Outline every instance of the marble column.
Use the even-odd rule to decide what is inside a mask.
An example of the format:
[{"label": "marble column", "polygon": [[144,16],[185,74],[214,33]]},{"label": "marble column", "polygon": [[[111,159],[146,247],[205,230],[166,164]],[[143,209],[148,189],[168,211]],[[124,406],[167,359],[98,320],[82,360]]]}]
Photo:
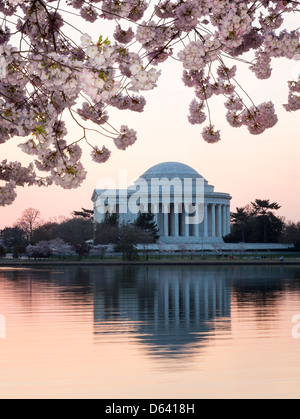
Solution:
[{"label": "marble column", "polygon": [[211,204],[211,213],[212,217],[211,218],[212,222],[211,220],[212,228],[212,237],[215,237],[216,235],[216,216],[215,218],[216,213],[215,208],[215,204]]},{"label": "marble column", "polygon": [[170,229],[169,234],[170,236],[174,236],[174,215],[173,211],[172,204],[170,204],[169,217],[169,231]]},{"label": "marble column", "polygon": [[208,237],[208,206],[206,203],[204,206],[204,237]]},{"label": "marble column", "polygon": [[218,232],[217,236],[220,238],[222,238],[222,217],[221,206],[220,204],[217,206],[218,210],[217,208],[218,216]]},{"label": "marble column", "polygon": [[168,205],[164,205],[163,208],[164,224],[164,237],[168,237],[169,235],[169,215],[168,210],[169,212],[169,207]]},{"label": "marble column", "polygon": [[223,236],[226,236],[228,234],[227,231],[227,223],[226,219],[227,221],[226,210],[226,205],[222,205],[222,212],[223,228]]},{"label": "marble column", "polygon": [[181,207],[180,222],[180,234],[183,238],[185,235],[185,216],[183,203]]},{"label": "marble column", "polygon": [[159,217],[159,205],[154,205],[153,208],[154,221],[156,222],[157,227],[159,230],[160,232]]},{"label": "marble column", "polygon": [[174,207],[174,233],[175,237],[179,237],[179,205],[175,204]]},{"label": "marble column", "polygon": [[190,236],[190,232],[189,217],[189,205],[186,204],[185,207],[185,215],[184,213],[185,221],[185,237],[189,237]]},{"label": "marble column", "polygon": [[194,226],[194,234],[196,238],[200,237],[200,230],[201,224],[199,223],[200,215],[200,205],[198,205],[200,204],[196,205],[196,214],[195,212],[196,218],[196,224]]},{"label": "marble column", "polygon": [[230,234],[231,233],[230,218],[230,205],[227,205],[227,221],[228,233],[226,234]]}]

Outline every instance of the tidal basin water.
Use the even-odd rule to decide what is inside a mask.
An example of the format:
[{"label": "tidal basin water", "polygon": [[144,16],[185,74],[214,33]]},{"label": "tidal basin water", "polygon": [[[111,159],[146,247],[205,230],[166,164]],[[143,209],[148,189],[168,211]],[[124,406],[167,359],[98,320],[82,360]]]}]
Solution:
[{"label": "tidal basin water", "polygon": [[136,398],[198,398],[300,398],[300,266],[252,266],[200,267],[158,266],[108,267],[67,267],[26,269],[0,268],[0,398]]}]

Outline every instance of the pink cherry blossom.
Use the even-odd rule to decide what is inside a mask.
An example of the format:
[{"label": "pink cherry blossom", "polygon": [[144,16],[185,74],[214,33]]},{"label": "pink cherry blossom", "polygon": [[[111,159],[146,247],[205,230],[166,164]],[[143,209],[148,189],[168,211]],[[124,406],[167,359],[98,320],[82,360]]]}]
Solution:
[{"label": "pink cherry blossom", "polygon": [[207,142],[212,144],[215,143],[219,142],[221,139],[220,135],[220,131],[215,131],[214,126],[210,125],[210,126],[204,128],[203,132],[202,133],[203,139]]},{"label": "pink cherry blossom", "polygon": [[116,138],[115,138],[114,142],[117,148],[121,150],[124,150],[135,143],[137,139],[136,133],[134,130],[130,129],[126,126],[122,125],[120,130],[121,134]]},{"label": "pink cherry blossom", "polygon": [[[214,127],[214,107],[209,104],[216,96],[224,101],[227,122],[232,128],[246,127],[254,136],[274,127],[278,120],[274,105],[266,96],[264,103],[259,104],[247,94],[247,87],[239,84],[239,67],[233,60],[241,62],[260,80],[270,79],[276,58],[294,60],[300,53],[300,33],[296,24],[294,28],[285,19],[292,13],[299,13],[299,2],[294,1],[198,0],[147,2],[143,0],[118,1],[114,0],[71,0],[64,2],[57,0],[0,0],[1,27],[0,32],[0,145],[17,145],[31,160],[30,164],[3,160],[0,164],[0,205],[10,205],[16,197],[16,188],[35,185],[48,186],[55,184],[67,189],[79,187],[88,174],[82,164],[83,153],[90,147],[91,160],[102,163],[109,159],[112,145],[124,151],[138,140],[135,130],[122,125],[120,130],[116,130],[110,107],[135,112],[143,112],[146,107],[145,93],[158,87],[164,61],[172,59],[182,66],[184,86],[192,90],[194,97],[190,105],[188,119],[192,125],[203,124],[209,117],[209,124],[202,132],[203,139],[211,144],[220,141],[222,135]],[[283,106],[288,113],[300,110],[300,78],[295,74],[295,80],[288,80],[287,102]],[[101,30],[102,18],[116,26],[111,39],[100,33],[95,39],[87,30],[93,24],[96,32]],[[77,28],[69,18],[75,14],[83,25]],[[74,138],[75,131],[69,119],[79,127],[81,133]],[[105,139],[105,144],[99,149],[98,135]]]},{"label": "pink cherry blossom", "polygon": [[104,163],[110,158],[111,154],[111,153],[104,145],[103,148],[101,150],[97,147],[96,146],[92,152],[92,160],[98,163]]},{"label": "pink cherry blossom", "polygon": [[204,102],[198,103],[195,99],[191,102],[190,107],[190,114],[188,118],[190,123],[193,124],[202,124],[206,119],[207,118],[205,113],[203,111],[204,106]]}]

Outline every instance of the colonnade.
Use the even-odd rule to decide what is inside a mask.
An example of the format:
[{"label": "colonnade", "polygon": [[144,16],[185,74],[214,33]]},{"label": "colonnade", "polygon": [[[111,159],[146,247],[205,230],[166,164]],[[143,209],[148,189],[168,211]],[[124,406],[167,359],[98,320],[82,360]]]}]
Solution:
[{"label": "colonnade", "polygon": [[[164,208],[161,205],[158,212],[158,208],[154,208],[154,213],[156,216],[156,222],[159,228],[161,237],[214,237],[221,238],[229,234],[230,234],[230,204],[214,203],[205,203],[196,207],[194,214],[191,214],[188,208],[179,205],[173,204]],[[190,223],[189,218],[194,216],[198,213],[202,213],[201,222],[199,223]]]}]

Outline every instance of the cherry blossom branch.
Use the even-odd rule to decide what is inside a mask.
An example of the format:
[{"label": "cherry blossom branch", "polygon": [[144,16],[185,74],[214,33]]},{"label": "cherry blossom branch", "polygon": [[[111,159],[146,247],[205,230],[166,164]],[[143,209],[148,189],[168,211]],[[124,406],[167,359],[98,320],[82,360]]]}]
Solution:
[{"label": "cherry blossom branch", "polygon": [[[109,114],[111,107],[143,113],[146,103],[145,94],[158,86],[161,64],[168,59],[183,65],[183,83],[194,90],[195,98],[190,105],[189,123],[202,125],[208,117],[209,125],[202,130],[202,137],[206,142],[215,143],[221,140],[220,132],[212,125],[213,113],[209,100],[218,95],[225,98],[226,118],[231,127],[247,127],[250,133],[257,135],[273,127],[277,121],[274,104],[269,101],[256,105],[244,86],[238,82],[237,66],[226,68],[224,59],[246,64],[258,79],[268,79],[272,72],[272,60],[279,57],[294,60],[300,53],[300,36],[298,29],[292,30],[285,23],[289,13],[299,13],[299,1],[206,0],[202,2],[191,0],[148,2],[141,0],[116,1],[112,0],[87,1],[81,0],[68,0],[65,6],[61,0],[0,0],[0,17],[1,21],[0,40],[0,145],[17,137],[26,139],[19,146],[23,152],[33,157],[32,165],[25,170],[20,162],[20,176],[12,163],[0,162],[1,183],[0,190],[0,206],[10,204],[16,197],[15,186],[37,184],[50,185],[54,183],[68,189],[80,186],[87,175],[81,163],[82,152],[81,141],[92,147],[92,161],[105,163],[112,153],[105,145],[101,148],[91,145],[87,132],[96,132],[109,140],[120,150],[125,150],[137,141],[136,132],[125,125],[115,128]],[[110,40],[101,35],[95,40],[85,31],[85,22],[94,23],[96,30],[103,18],[117,26]],[[297,77],[288,83],[289,93],[285,109],[289,112],[300,110],[300,81]],[[82,138],[71,143],[67,141],[68,129],[65,119],[66,109],[83,132]],[[84,25],[75,25],[69,19],[74,16],[80,17]],[[251,107],[244,103],[239,91],[250,100]],[[98,129],[85,127],[81,120],[94,124]],[[47,172],[47,176],[41,177],[37,171]],[[80,43],[75,39],[79,33]]]}]

